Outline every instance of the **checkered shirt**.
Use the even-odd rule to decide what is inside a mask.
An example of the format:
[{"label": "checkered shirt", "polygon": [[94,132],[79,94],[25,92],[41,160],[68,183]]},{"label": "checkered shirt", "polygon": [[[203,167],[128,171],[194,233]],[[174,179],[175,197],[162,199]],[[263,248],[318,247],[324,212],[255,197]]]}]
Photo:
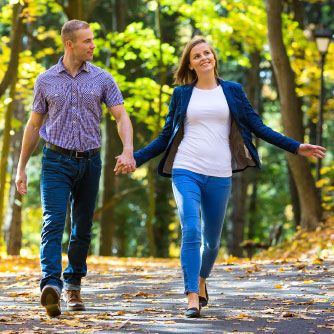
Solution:
[{"label": "checkered shirt", "polygon": [[33,112],[46,114],[46,119],[40,130],[40,135],[45,141],[67,149],[82,151],[93,149],[101,146],[101,132],[100,125],[102,117],[101,102],[105,103],[107,107],[118,105],[124,103],[122,95],[118,87],[111,74],[104,70],[86,61],[81,67],[74,78],[66,70],[62,61],[64,57],[61,57],[58,63],[45,72],[38,76],[34,89]]}]

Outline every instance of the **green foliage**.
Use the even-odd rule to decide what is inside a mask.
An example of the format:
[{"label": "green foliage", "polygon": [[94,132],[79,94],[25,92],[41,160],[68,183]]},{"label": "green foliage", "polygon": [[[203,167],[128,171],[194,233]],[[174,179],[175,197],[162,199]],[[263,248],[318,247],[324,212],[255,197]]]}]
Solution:
[{"label": "green foliage", "polygon": [[[109,49],[112,57],[110,58],[111,68],[118,69],[123,69],[127,61],[135,60],[139,58],[141,62],[141,68],[149,69],[153,75],[157,75],[160,65],[161,67],[160,58],[160,40],[157,38],[153,29],[144,27],[142,22],[135,22],[126,27],[125,31],[120,33],[116,32],[109,33],[106,37],[110,44]],[[172,46],[166,43],[161,43],[162,55],[161,63],[165,65],[172,65],[176,63],[177,59],[174,54],[175,50]]]},{"label": "green foliage", "polygon": [[[203,34],[211,43],[219,54],[221,74],[225,80],[243,81],[247,70],[252,68],[250,55],[255,52],[261,55],[260,74],[262,90],[258,105],[263,105],[263,119],[271,126],[281,132],[280,113],[276,102],[278,98],[271,68],[267,36],[266,14],[263,0],[160,0],[161,39],[159,40],[155,18],[157,1],[128,1],[123,9],[125,30],[115,31],[116,17],[112,16],[115,8],[107,0],[99,1],[90,19],[96,43],[94,63],[112,74],[120,87],[125,99],[126,110],[131,114],[135,129],[135,145],[140,147],[155,137],[163,125],[172,91],[172,73],[176,66],[184,44],[195,34]],[[59,33],[66,16],[59,2],[54,0],[27,1],[23,15],[25,24],[24,39],[24,49],[21,53],[16,98],[22,100],[28,117],[30,112],[34,82],[39,73],[54,64],[62,53],[62,45]],[[321,2],[316,0],[303,1],[305,10],[304,28],[298,24],[288,6],[283,16],[283,33],[285,45],[296,77],[297,93],[301,99],[306,128],[310,121],[316,123],[319,107],[319,90],[320,80],[319,55],[312,37],[312,31],[317,18],[313,9]],[[256,218],[255,238],[259,240],[268,239],[273,220],[283,224],[285,236],[294,231],[284,153],[268,145],[262,145],[260,150],[264,164],[259,183],[257,204],[259,209]],[[143,187],[121,200],[116,207],[115,254],[129,256],[147,256],[147,239],[145,228],[148,207],[146,171],[145,167],[129,178],[125,177],[121,187]],[[23,199],[23,214],[24,246],[37,251],[41,220],[39,192],[40,148],[29,164],[29,195]],[[156,178],[155,183],[158,193],[155,223],[156,233],[166,233],[166,239],[159,239],[165,249],[169,243],[174,256],[178,253],[179,231],[173,199],[168,185],[169,181]],[[0,12],[0,80],[4,76],[10,57],[10,38],[13,1],[2,1]],[[333,168],[325,159],[323,178],[319,185],[323,187],[324,207],[332,213],[333,191]],[[325,102],[325,143],[332,147],[333,127],[333,117],[331,111],[334,107],[334,99],[329,92]],[[328,52],[325,70],[325,84],[328,92],[334,88],[334,42]],[[333,28],[333,7],[329,1],[321,7],[321,16],[326,23]],[[10,101],[7,93],[0,98],[0,137],[2,133],[5,108]],[[98,250],[99,221],[94,226],[93,253]],[[14,119],[11,124],[16,131],[23,124]],[[312,130],[306,129],[307,137]]]},{"label": "green foliage", "polygon": [[[145,123],[151,132],[155,132],[157,128],[160,129],[163,123],[163,118],[167,112],[168,104],[172,89],[166,84],[162,86],[158,81],[159,71],[165,71],[176,63],[175,48],[167,43],[161,43],[152,28],[145,28],[142,22],[135,22],[128,25],[123,32],[109,32],[105,38],[100,37],[95,40],[98,50],[98,55],[102,56],[104,54],[108,55],[109,70],[114,76],[122,91],[127,97],[125,101],[126,108],[136,119],[140,123]],[[160,113],[159,106],[159,97],[160,89],[162,89],[162,98],[163,108]],[[118,73],[125,69],[127,73],[131,73],[132,80],[128,80],[128,75],[121,75]],[[99,29],[98,25],[94,25],[95,29]],[[98,64],[103,66],[103,63]]]}]

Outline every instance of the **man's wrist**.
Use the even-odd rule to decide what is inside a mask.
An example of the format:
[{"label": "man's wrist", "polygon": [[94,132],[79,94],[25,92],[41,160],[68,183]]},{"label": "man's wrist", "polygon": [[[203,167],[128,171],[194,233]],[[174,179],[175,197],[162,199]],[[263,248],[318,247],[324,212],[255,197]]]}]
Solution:
[{"label": "man's wrist", "polygon": [[123,146],[123,152],[129,153],[133,153],[133,146]]},{"label": "man's wrist", "polygon": [[17,169],[17,173],[24,173],[25,171],[25,166],[22,166],[18,165]]}]

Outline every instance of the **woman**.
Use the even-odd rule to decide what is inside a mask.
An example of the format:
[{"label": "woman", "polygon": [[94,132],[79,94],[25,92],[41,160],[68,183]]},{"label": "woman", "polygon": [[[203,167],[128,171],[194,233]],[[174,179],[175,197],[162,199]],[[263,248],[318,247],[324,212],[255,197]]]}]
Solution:
[{"label": "woman", "polygon": [[[164,152],[164,155],[158,167],[159,175],[172,177],[172,186],[179,213],[182,229],[181,260],[186,294],[188,298],[187,317],[200,317],[200,307],[206,305],[209,298],[206,287],[206,280],[209,276],[218,253],[223,222],[230,193],[232,172],[241,171],[250,166],[261,167],[258,154],[251,141],[251,133],[291,153],[309,157],[323,158],[325,149],[319,146],[303,144],[282,135],[265,126],[248,101],[240,84],[221,80],[218,76],[216,54],[204,38],[195,37],[185,46],[179,66],[175,74],[175,83],[182,86],[175,87],[170,103],[165,125],[159,136],[149,144],[134,154],[137,167]],[[117,165],[115,173],[128,172],[127,166]]]}]

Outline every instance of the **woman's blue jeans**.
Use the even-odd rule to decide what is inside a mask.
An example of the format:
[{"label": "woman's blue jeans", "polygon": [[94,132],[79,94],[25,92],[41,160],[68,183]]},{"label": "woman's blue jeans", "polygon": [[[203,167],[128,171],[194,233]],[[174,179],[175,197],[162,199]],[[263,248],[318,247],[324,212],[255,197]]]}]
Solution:
[{"label": "woman's blue jeans", "polygon": [[186,294],[190,292],[199,293],[199,277],[205,278],[209,277],[211,271],[218,253],[220,242],[223,223],[227,206],[231,191],[231,177],[218,177],[208,176],[183,169],[172,169],[172,183],[174,195],[177,205],[180,218],[182,235],[181,252],[181,262],[183,273],[185,289]]},{"label": "woman's blue jeans", "polygon": [[62,154],[44,147],[43,150],[41,184],[41,196],[43,215],[43,225],[41,235],[40,257],[42,273],[42,279],[40,284],[41,290],[46,285],[52,285],[56,286],[61,290],[63,286],[61,278],[62,268],[61,259],[61,248],[66,216],[68,199],[70,200],[71,208],[71,233],[68,250],[68,265],[63,274],[65,285],[65,289],[80,290],[81,278],[85,276],[87,271],[86,260],[90,243],[92,222],[101,171],[101,162],[100,153],[95,154],[89,158],[76,159]]}]

